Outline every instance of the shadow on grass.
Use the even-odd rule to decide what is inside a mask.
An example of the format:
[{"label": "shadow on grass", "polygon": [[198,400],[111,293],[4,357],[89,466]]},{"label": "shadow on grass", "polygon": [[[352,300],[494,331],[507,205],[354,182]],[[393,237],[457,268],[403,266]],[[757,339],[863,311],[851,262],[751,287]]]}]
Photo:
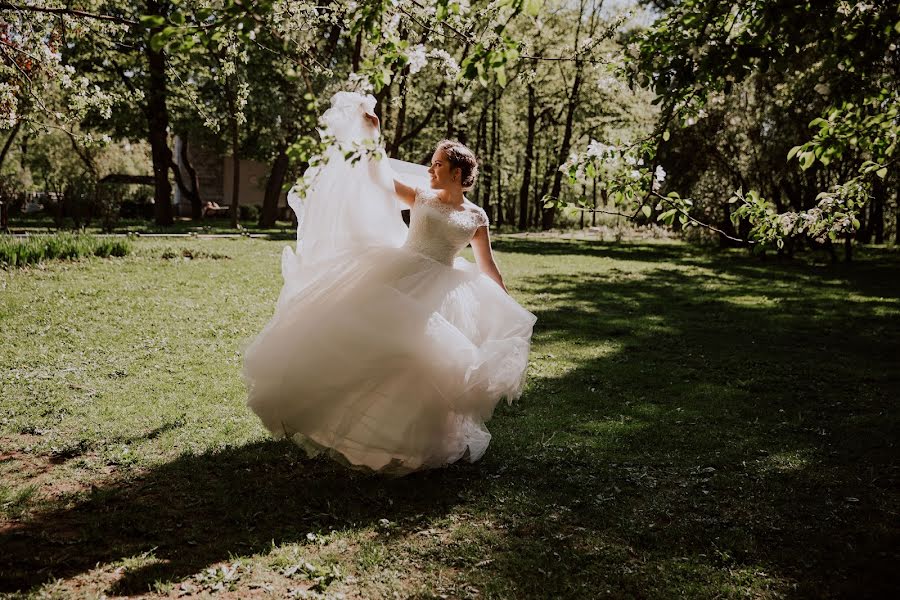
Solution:
[{"label": "shadow on grass", "polygon": [[110,592],[117,594],[145,593],[157,581],[178,581],[232,556],[265,553],[276,544],[306,541],[307,534],[363,527],[387,518],[404,529],[413,529],[447,512],[459,498],[458,493],[478,484],[480,478],[476,468],[463,466],[393,480],[354,473],[327,462],[300,459],[299,450],[290,443],[263,442],[199,456],[184,456],[130,480],[95,486],[86,498],[38,514],[31,522],[1,533],[0,591],[26,590],[46,582],[87,572],[95,567],[152,552],[159,562],[128,571]]},{"label": "shadow on grass", "polygon": [[[888,597],[898,588],[897,459],[900,331],[900,270],[889,254],[885,264],[862,264],[827,270],[823,276],[795,264],[761,269],[750,263],[709,258],[702,263],[730,283],[712,288],[709,274],[661,268],[634,279],[607,274],[547,275],[521,282],[542,295],[534,347],[561,342],[577,348],[609,347],[602,357],[579,358],[561,375],[543,375],[559,356],[534,354],[535,373],[525,406],[515,409],[515,421],[494,432],[507,452],[491,459],[510,463],[504,478],[527,483],[522,500],[495,561],[494,574],[516,582],[516,595],[540,597],[542,588],[584,598],[601,589],[618,596],[718,596],[741,592],[740,583],[755,596],[769,589],[810,597]],[[630,252],[656,261],[660,250],[652,246]],[[514,576],[537,571],[546,575],[536,578]],[[693,265],[692,257],[674,262]]]},{"label": "shadow on grass", "polygon": [[[326,463],[298,460],[298,450],[287,444],[260,443],[207,455],[182,457],[131,480],[100,485],[90,497],[35,513],[29,522],[0,534],[2,591],[24,589],[154,550],[159,563],[127,571],[112,593],[142,593],[156,581],[178,581],[228,557],[265,553],[274,544],[303,541],[308,532],[365,527],[386,518],[398,524],[393,537],[399,539],[463,508],[473,524],[470,535],[430,547],[420,559],[452,568],[487,594],[509,597],[700,597],[789,595],[809,597],[888,597],[898,586],[897,420],[900,276],[890,253],[859,264],[820,269],[796,264],[760,265],[757,260],[706,254],[683,246],[648,244],[629,248],[541,241],[542,254],[577,254],[659,262],[660,268],[627,277],[619,271],[542,276],[521,282],[541,294],[529,392],[519,405],[502,410],[491,426],[495,441],[483,462],[393,480],[357,475]],[[505,252],[538,252],[531,242],[503,242]]]}]

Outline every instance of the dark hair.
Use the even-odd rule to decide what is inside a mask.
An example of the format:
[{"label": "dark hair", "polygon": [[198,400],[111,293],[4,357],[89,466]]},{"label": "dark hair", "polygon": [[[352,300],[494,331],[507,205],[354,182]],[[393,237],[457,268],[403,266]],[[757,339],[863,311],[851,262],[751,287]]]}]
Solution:
[{"label": "dark hair", "polygon": [[461,169],[462,179],[461,184],[464,191],[468,191],[473,187],[478,174],[478,162],[473,152],[466,146],[460,142],[445,139],[438,143],[435,151],[442,150],[446,155],[452,170],[457,168]]}]

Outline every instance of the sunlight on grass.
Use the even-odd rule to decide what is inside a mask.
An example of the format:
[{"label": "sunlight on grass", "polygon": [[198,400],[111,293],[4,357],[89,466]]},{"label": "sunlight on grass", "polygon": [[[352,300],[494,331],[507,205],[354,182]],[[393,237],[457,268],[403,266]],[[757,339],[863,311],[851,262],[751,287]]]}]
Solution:
[{"label": "sunlight on grass", "polygon": [[[502,402],[488,426],[494,438],[483,460],[397,480],[360,476],[323,461],[309,461],[292,444],[272,442],[245,404],[239,371],[243,349],[272,313],[280,285],[279,255],[286,242],[249,239],[167,241],[138,239],[130,256],[114,262],[96,260],[1,272],[0,315],[5,340],[0,349],[0,505],[15,534],[0,533],[4,589],[33,595],[254,595],[345,594],[349,597],[578,597],[615,596],[699,597],[829,595],[863,573],[874,596],[890,540],[887,516],[897,510],[885,479],[870,473],[889,473],[897,427],[895,361],[900,341],[898,256],[878,253],[847,269],[765,264],[736,252],[714,253],[675,243],[620,244],[498,237],[498,257],[512,295],[538,316],[524,397],[510,406]],[[60,562],[57,548],[78,542],[79,552]]]}]

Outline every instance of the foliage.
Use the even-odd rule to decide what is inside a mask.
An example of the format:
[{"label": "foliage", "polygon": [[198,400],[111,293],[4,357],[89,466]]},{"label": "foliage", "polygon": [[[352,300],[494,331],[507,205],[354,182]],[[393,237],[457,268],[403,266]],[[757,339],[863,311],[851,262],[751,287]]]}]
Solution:
[{"label": "foliage", "polygon": [[73,260],[93,256],[105,258],[125,256],[131,252],[131,245],[128,240],[99,237],[83,234],[58,233],[51,235],[32,235],[22,238],[16,238],[6,235],[0,236],[0,265],[4,268],[13,268],[34,265],[53,260]]},{"label": "foliage", "polygon": [[731,94],[735,87],[755,73],[787,72],[800,74],[829,104],[809,126],[817,130],[811,139],[789,151],[788,160],[796,159],[803,170],[810,169],[818,159],[823,167],[851,150],[860,157],[856,172],[823,192],[818,209],[833,213],[813,228],[782,227],[783,223],[803,221],[805,217],[796,211],[778,212],[757,194],[750,200],[739,192],[731,198],[740,204],[737,214],[749,220],[756,243],[782,242],[785,237],[798,234],[821,237],[823,222],[831,227],[824,234],[833,239],[852,233],[856,216],[870,189],[872,175],[884,178],[894,162],[900,128],[898,109],[897,44],[900,39],[900,8],[892,2],[853,3],[840,0],[800,3],[765,0],[737,3],[688,0],[674,4],[659,21],[629,48],[631,80],[654,88],[663,110],[652,141],[657,148],[669,140],[671,127],[692,126],[712,100]]}]

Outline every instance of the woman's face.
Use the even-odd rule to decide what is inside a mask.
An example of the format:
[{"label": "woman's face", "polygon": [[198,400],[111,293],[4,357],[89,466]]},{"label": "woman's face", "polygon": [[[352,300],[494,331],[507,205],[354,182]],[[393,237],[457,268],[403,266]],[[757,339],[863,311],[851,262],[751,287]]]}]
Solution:
[{"label": "woman's face", "polygon": [[[449,189],[455,186],[460,186],[461,168],[452,169],[450,164],[443,150],[438,149],[432,156],[431,165],[428,170],[430,177],[430,184],[432,189]],[[454,175],[456,179],[454,182]]]}]

